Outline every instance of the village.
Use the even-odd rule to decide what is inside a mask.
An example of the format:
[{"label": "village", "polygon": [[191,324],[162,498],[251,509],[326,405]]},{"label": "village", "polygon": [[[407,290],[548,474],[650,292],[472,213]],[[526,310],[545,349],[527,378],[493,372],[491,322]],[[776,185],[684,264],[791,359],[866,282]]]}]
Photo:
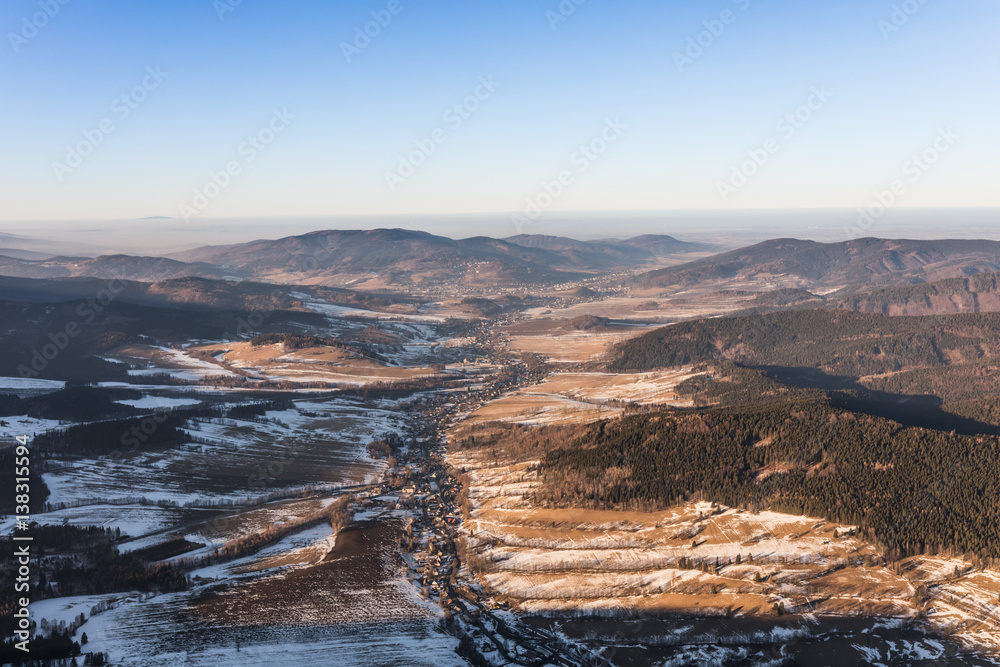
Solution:
[{"label": "village", "polygon": [[463,518],[459,500],[462,487],[444,459],[447,427],[454,421],[488,402],[518,388],[540,382],[546,376],[543,366],[533,368],[508,352],[507,341],[497,326],[512,323],[512,315],[477,324],[471,335],[483,363],[499,369],[463,391],[438,394],[424,400],[418,418],[399,449],[400,462],[386,473],[382,481],[358,497],[362,504],[405,510],[409,516],[400,545],[410,569],[410,577],[422,596],[439,604],[444,611],[446,628],[460,638],[459,652],[474,665],[558,665],[568,667],[611,664],[598,655],[547,630],[527,625],[511,612],[508,604],[494,597],[462,567],[456,542]]}]

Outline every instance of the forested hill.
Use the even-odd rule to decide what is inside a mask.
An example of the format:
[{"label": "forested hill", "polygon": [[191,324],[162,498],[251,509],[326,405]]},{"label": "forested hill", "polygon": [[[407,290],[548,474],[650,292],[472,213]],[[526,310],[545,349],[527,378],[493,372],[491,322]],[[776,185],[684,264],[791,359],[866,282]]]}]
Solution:
[{"label": "forested hill", "polygon": [[539,472],[544,482],[536,497],[539,502],[558,506],[645,509],[668,506],[699,496],[722,504],[818,516],[861,527],[866,535],[885,546],[890,558],[945,546],[991,559],[1000,556],[1000,446],[996,437],[964,436],[920,428],[906,428],[893,421],[837,409],[821,402],[797,403],[629,416],[588,426],[525,428],[462,445],[497,449],[510,456],[527,452],[540,459]]},{"label": "forested hill", "polygon": [[830,303],[834,307],[863,312],[871,312],[892,315],[919,315],[988,312],[1000,312],[1000,274],[995,272],[948,279],[936,282],[872,291],[839,298]]},{"label": "forested hill", "polygon": [[960,363],[1000,354],[1000,313],[985,313],[914,317],[901,317],[833,310],[795,310],[756,315],[689,321],[661,328],[622,343],[612,350],[608,365],[611,371],[644,371],[658,368],[721,360],[737,361],[744,364],[817,369],[836,375],[855,377]]},{"label": "forested hill", "polygon": [[380,294],[326,286],[284,286],[246,281],[214,280],[197,277],[185,277],[150,283],[120,279],[80,278],[38,279],[0,276],[0,297],[3,301],[48,304],[71,302],[79,303],[97,295],[121,303],[188,310],[217,310],[224,309],[250,311],[307,310],[303,300],[349,307],[394,312],[406,312],[415,309],[420,299],[406,296]]}]

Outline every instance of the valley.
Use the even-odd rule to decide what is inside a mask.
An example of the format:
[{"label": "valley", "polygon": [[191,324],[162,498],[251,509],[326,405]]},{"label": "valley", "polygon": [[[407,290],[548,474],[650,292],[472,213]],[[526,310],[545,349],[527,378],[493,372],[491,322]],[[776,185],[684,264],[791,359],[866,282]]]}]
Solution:
[{"label": "valley", "polygon": [[[486,292],[455,279],[438,302],[403,285],[375,294],[295,286],[263,288],[244,282],[193,282],[189,306],[149,295],[171,293],[167,285],[131,285],[45,368],[4,380],[0,426],[9,437],[30,436],[36,461],[31,519],[44,549],[33,603],[39,635],[56,648],[88,636],[80,650],[121,665],[269,663],[274,655],[309,662],[330,651],[377,664],[611,665],[814,661],[833,648],[848,660],[931,660],[992,665],[1000,650],[1000,575],[993,532],[996,436],[987,386],[1000,330],[995,313],[979,311],[921,317],[857,313],[811,283],[800,295],[711,284],[665,290],[614,273],[566,283]],[[17,281],[7,310],[36,314],[37,333],[72,317],[86,285]],[[905,396],[937,396],[939,412],[907,412]],[[121,583],[103,574],[110,566],[136,572]],[[10,344],[39,335],[28,327],[7,333]],[[873,511],[870,494],[882,494],[884,511]],[[18,529],[8,514],[2,533]],[[224,309],[202,310],[207,299]]]},{"label": "valley", "polygon": [[90,2],[11,0],[0,4],[5,49],[0,77],[0,521],[0,667],[1000,667],[1000,269],[995,110],[998,1],[783,2],[368,2]]}]

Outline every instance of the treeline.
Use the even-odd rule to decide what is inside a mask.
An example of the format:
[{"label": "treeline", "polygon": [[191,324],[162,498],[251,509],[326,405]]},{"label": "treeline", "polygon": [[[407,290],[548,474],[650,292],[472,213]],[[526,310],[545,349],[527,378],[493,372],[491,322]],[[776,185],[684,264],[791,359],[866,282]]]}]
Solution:
[{"label": "treeline", "polygon": [[861,527],[866,536],[884,546],[889,557],[948,548],[986,558],[1000,558],[1000,443],[996,437],[964,436],[918,428],[902,428],[898,423],[866,415],[844,412],[822,402],[710,409],[695,413],[669,413],[629,416],[588,426],[528,428],[516,427],[463,441],[463,446],[476,447],[501,460],[531,455],[541,460],[539,471],[544,482],[534,501],[543,505],[652,510],[698,497],[732,506],[807,514]]},{"label": "treeline", "polygon": [[116,541],[121,537],[121,530],[97,526],[51,525],[41,524],[31,524],[29,535],[33,538],[34,548],[34,556],[41,557],[49,553],[58,553],[66,551],[86,549],[94,546]]},{"label": "treeline", "polygon": [[255,347],[260,347],[279,344],[284,346],[288,350],[293,350],[312,347],[333,347],[348,350],[352,350],[350,346],[334,339],[329,338],[288,333],[269,333],[253,337],[249,342]]},{"label": "treeline", "polygon": [[416,297],[401,295],[387,295],[368,292],[357,291],[341,288],[321,286],[308,288],[318,297],[330,304],[342,306],[374,310],[385,310],[391,307],[408,306],[408,310],[416,311],[418,307],[423,301]]},{"label": "treeline", "polygon": [[122,455],[138,451],[146,451],[178,446],[192,439],[181,428],[187,422],[184,415],[173,413],[164,413],[159,415],[75,425],[64,430],[52,431],[38,435],[32,442],[32,449],[37,456],[47,458],[63,458],[87,456],[105,456],[117,452]]},{"label": "treeline", "polygon": [[[120,536],[117,531],[97,527],[43,526],[32,524],[27,533],[32,536],[33,574],[31,584],[31,598],[35,601],[56,597],[95,595],[136,591],[149,592],[168,592],[185,590],[190,583],[187,575],[167,564],[149,565],[133,554],[119,552],[114,541]],[[14,589],[15,559],[7,559],[0,568],[0,631],[6,638],[13,635],[17,598],[24,595]],[[79,646],[73,651],[73,642],[67,633],[53,632],[44,639],[32,640],[32,657],[55,659],[79,655]],[[0,549],[13,554],[14,543],[11,537],[0,538]],[[4,661],[15,660],[7,651],[11,647],[4,644]]]},{"label": "treeline", "polygon": [[[354,500],[353,496],[347,495],[337,499],[328,506],[302,517],[278,524],[273,524],[264,530],[228,541],[208,554],[193,557],[179,558],[174,561],[176,567],[189,570],[253,555],[265,547],[278,541],[291,534],[319,524],[328,522],[336,534],[351,521],[352,515],[351,505]],[[225,520],[221,520],[220,525],[225,524]]]},{"label": "treeline", "polygon": [[197,406],[180,408],[121,419],[114,419],[70,426],[38,435],[32,442],[35,463],[41,459],[66,458],[85,456],[125,455],[139,451],[149,451],[179,446],[197,439],[181,430],[189,419],[207,419],[228,418],[240,420],[263,420],[267,411],[285,411],[295,406],[290,398],[276,398],[269,400],[233,406]]},{"label": "treeline", "polygon": [[32,590],[39,599],[57,596],[92,595],[132,591],[156,591],[167,592],[185,590],[189,583],[187,575],[167,563],[149,564],[132,553],[120,553],[109,539],[101,544],[88,546],[82,559],[79,553],[69,556],[63,556],[47,559],[45,565],[46,579]]},{"label": "treeline", "polygon": [[294,408],[294,402],[289,398],[279,398],[274,400],[234,406],[227,409],[225,413],[226,417],[239,420],[245,420],[265,417],[268,411],[285,411]]},{"label": "treeline", "polygon": [[367,345],[365,349],[358,345],[354,345],[330,338],[287,333],[269,333],[254,337],[249,341],[253,346],[258,347],[280,344],[287,350],[295,350],[307,348],[330,347],[343,350],[359,357],[369,357],[381,361],[386,360]]},{"label": "treeline", "polygon": [[355,396],[366,400],[383,399],[396,399],[405,398],[417,393],[435,390],[439,390],[460,386],[460,381],[452,380],[445,380],[440,377],[429,377],[409,379],[397,382],[390,382],[382,381],[369,384],[343,388],[337,391],[338,396]]},{"label": "treeline", "polygon": [[697,369],[700,373],[680,383],[675,390],[679,396],[691,399],[697,407],[754,405],[762,403],[786,401],[824,401],[829,397],[822,390],[794,386],[781,382],[763,370],[744,367],[731,362],[724,362],[717,364],[706,364]]},{"label": "treeline", "polygon": [[1000,359],[992,358],[981,361],[863,378],[857,381],[829,376],[814,370],[747,368],[731,362],[698,365],[695,370],[698,374],[679,384],[675,389],[680,396],[691,399],[696,407],[750,405],[763,402],[824,400],[838,408],[880,416],[907,425],[978,435],[1000,433],[1000,396],[997,392],[996,376],[1000,371]]},{"label": "treeline", "polygon": [[115,416],[132,415],[140,412],[134,408],[114,401],[125,399],[140,399],[143,395],[140,391],[131,389],[118,389],[110,390],[81,385],[70,385],[62,389],[42,395],[21,398],[12,394],[0,394],[0,417],[4,416],[25,415],[40,419],[79,421],[90,421]]},{"label": "treeline", "polygon": [[943,403],[958,403],[977,399],[996,393],[998,389],[997,378],[1000,373],[1000,358],[992,357],[968,363],[941,367],[905,371],[887,376],[864,378],[864,385],[875,390],[901,395],[932,394],[941,398]]},{"label": "treeline", "polygon": [[892,317],[883,315],[829,310],[794,310],[757,315],[691,321],[664,327],[625,342],[612,350],[607,366],[611,371],[638,371],[724,360],[738,361],[746,365],[764,365],[822,369],[833,374],[854,377],[886,373],[909,369],[935,367],[1000,355],[1000,312],[916,317]]},{"label": "treeline", "polygon": [[[72,638],[71,633],[67,630],[58,630],[42,636],[37,635],[32,638],[30,644],[30,652],[26,653],[16,648],[17,638],[13,637],[4,640],[0,645],[0,664],[7,665],[64,665],[68,666],[81,663],[75,660],[82,652],[82,646]],[[84,666],[107,664],[104,654],[88,654],[82,657]]]},{"label": "treeline", "polygon": [[371,324],[361,331],[353,335],[353,339],[366,344],[386,346],[395,349],[401,346],[403,341],[396,333],[389,332]]}]

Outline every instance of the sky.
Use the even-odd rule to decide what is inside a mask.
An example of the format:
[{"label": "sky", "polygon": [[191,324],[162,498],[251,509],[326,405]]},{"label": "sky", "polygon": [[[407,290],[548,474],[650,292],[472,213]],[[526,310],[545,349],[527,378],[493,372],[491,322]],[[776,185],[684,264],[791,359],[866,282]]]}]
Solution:
[{"label": "sky", "polygon": [[223,219],[292,216],[388,216],[487,213],[512,214],[527,223],[568,212],[778,209],[994,207],[1000,205],[996,177],[1000,59],[999,0],[844,0],[834,3],[750,0],[673,1],[669,0],[462,0],[267,1],[263,0],[4,0],[0,8],[0,230],[11,221],[179,219],[188,230]]}]

